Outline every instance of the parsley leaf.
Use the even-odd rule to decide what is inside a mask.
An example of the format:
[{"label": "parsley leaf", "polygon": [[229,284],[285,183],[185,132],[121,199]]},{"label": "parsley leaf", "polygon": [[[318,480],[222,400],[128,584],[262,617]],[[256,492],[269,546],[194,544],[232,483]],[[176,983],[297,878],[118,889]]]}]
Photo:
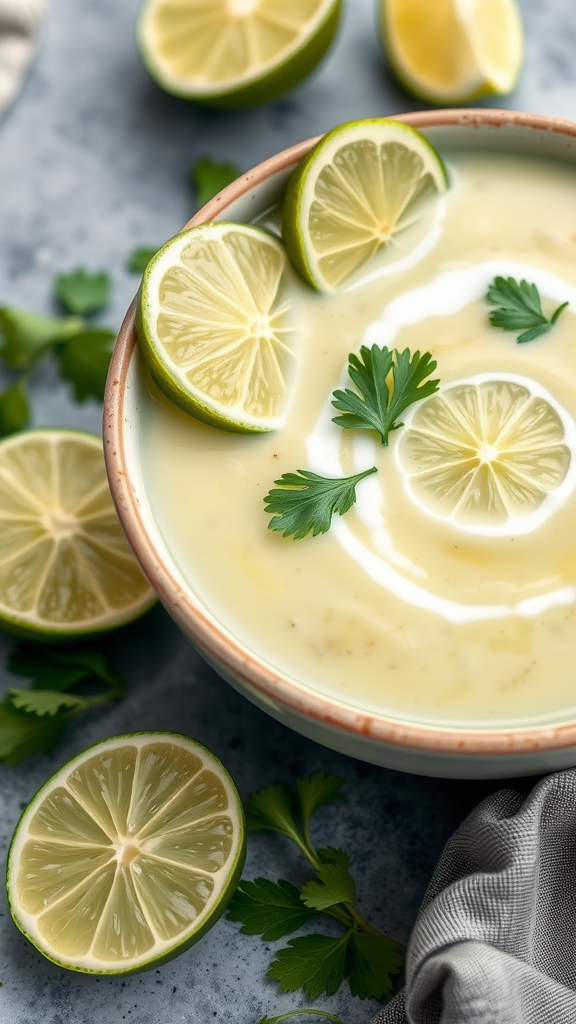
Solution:
[{"label": "parsley leaf", "polygon": [[366,998],[381,999],[392,994],[394,987],[393,975],[398,975],[403,965],[403,958],[396,943],[386,936],[354,932],[351,936],[348,948],[348,961],[349,983],[352,994],[362,999]]},{"label": "parsley leaf", "polygon": [[[439,380],[425,381],[436,368],[437,364],[428,352],[421,355],[417,350],[412,356],[408,348],[402,352],[375,345],[370,348],[362,345],[359,356],[352,353],[349,357],[349,374],[358,392],[349,389],[334,391],[332,405],[344,414],[334,418],[333,422],[346,429],[373,429],[380,434],[383,445],[387,445],[390,432],[404,425],[397,418],[413,403],[431,395],[438,390]],[[391,372],[393,385],[391,392],[386,381]]]},{"label": "parsley leaf", "polygon": [[269,830],[279,832],[300,843],[298,831],[292,810],[290,795],[286,787],[280,784],[270,786],[255,793],[245,807],[248,832],[263,830]]},{"label": "parsley leaf", "polygon": [[54,716],[64,709],[77,709],[89,707],[91,703],[85,698],[77,695],[48,690],[39,690],[16,688],[12,688],[7,691],[6,700],[15,708],[40,717],[47,716]]},{"label": "parsley leaf", "polygon": [[122,681],[109,666],[105,656],[100,649],[83,646],[74,646],[62,648],[32,644],[19,643],[9,656],[7,666],[9,673],[31,679],[33,688],[64,691],[79,682],[94,679],[100,680],[113,687],[120,687],[124,685]]},{"label": "parsley leaf", "polygon": [[61,714],[54,718],[45,719],[19,712],[4,700],[0,705],[0,762],[9,765],[16,765],[28,756],[50,752],[59,742],[70,713]]},{"label": "parsley leaf", "polygon": [[243,923],[242,932],[246,934],[261,934],[263,941],[271,941],[279,939],[303,926],[315,915],[315,911],[306,907],[301,900],[299,890],[289,882],[281,880],[276,883],[263,878],[257,878],[253,881],[244,881],[240,883],[229,905],[228,920]]},{"label": "parsley leaf", "polygon": [[350,477],[326,478],[306,470],[299,470],[295,473],[287,473],[274,482],[279,487],[270,491],[264,499],[266,512],[273,516],[268,525],[269,530],[282,532],[284,537],[293,536],[295,540],[302,539],[310,533],[314,536],[329,531],[333,514],[344,515],[356,500],[356,486],[361,480],[377,471],[375,466],[363,472]]},{"label": "parsley leaf", "polygon": [[344,780],[336,776],[327,774],[323,772],[318,772],[308,777],[297,780],[296,785],[299,806],[305,828],[307,832],[310,819],[317,807],[324,803],[340,801],[344,801],[346,797],[342,790],[345,784]]},{"label": "parsley leaf", "polygon": [[79,268],[67,274],[60,274],[55,277],[55,293],[58,300],[65,310],[70,313],[83,315],[95,313],[106,307],[109,303],[111,284],[109,275],[103,271],[93,273]]},{"label": "parsley leaf", "polygon": [[67,341],[58,351],[59,366],[62,377],[71,384],[76,401],[81,402],[91,397],[99,401],[103,400],[108,369],[116,334],[108,329],[87,327]]},{"label": "parsley leaf", "polygon": [[241,175],[240,169],[234,163],[219,163],[208,157],[202,157],[194,165],[191,172],[191,180],[196,196],[198,207],[202,207],[211,199]]},{"label": "parsley leaf", "polygon": [[326,1011],[319,1010],[312,1008],[304,1008],[288,1011],[273,1017],[263,1017],[255,1024],[279,1024],[279,1022],[285,1020],[294,1016],[309,1015],[317,1016],[328,1020],[333,1024],[343,1024],[340,1018],[333,1014]]},{"label": "parsley leaf", "polygon": [[337,938],[314,934],[290,940],[288,947],[278,951],[267,973],[268,977],[278,981],[282,992],[295,991],[302,988],[310,999],[315,999],[324,992],[328,995],[335,993],[346,976],[346,954],[350,933],[348,932]]},{"label": "parsley leaf", "polygon": [[318,874],[318,880],[312,880],[305,884],[301,891],[301,898],[306,906],[318,911],[323,911],[340,903],[354,903],[355,897],[355,882],[348,868],[348,856],[345,851],[328,849],[320,852],[322,862],[317,870]]},{"label": "parsley leaf", "polygon": [[0,354],[10,368],[19,370],[28,368],[50,348],[68,336],[82,329],[84,322],[78,318],[55,319],[20,310],[0,306],[0,335],[2,342]]},{"label": "parsley leaf", "polygon": [[487,301],[498,308],[491,312],[489,318],[492,325],[508,331],[522,331],[517,338],[517,343],[527,343],[548,332],[555,323],[563,310],[568,306],[568,302],[561,304],[548,320],[542,309],[540,296],[536,285],[525,280],[517,281],[513,278],[496,277],[490,285],[487,292]]},{"label": "parsley leaf", "polygon": [[23,429],[28,425],[30,417],[30,411],[25,384],[22,380],[18,382],[0,394],[0,437],[4,437]]},{"label": "parsley leaf", "polygon": [[128,258],[127,269],[133,273],[143,274],[148,264],[158,250],[159,247],[154,248],[150,247],[140,247],[133,249]]}]

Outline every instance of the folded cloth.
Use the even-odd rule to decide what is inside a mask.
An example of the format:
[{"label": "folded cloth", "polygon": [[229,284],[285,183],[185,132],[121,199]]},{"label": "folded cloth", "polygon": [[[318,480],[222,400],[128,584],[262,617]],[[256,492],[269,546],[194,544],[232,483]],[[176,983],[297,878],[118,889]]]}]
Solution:
[{"label": "folded cloth", "polygon": [[478,805],[448,843],[428,889],[409,943],[406,968],[406,987],[375,1016],[373,1024],[576,1024],[576,769],[549,776],[538,783],[527,798],[510,789],[499,791]]},{"label": "folded cloth", "polygon": [[16,96],[24,80],[26,73],[37,48],[40,28],[46,5],[45,0],[0,0],[0,115]]}]

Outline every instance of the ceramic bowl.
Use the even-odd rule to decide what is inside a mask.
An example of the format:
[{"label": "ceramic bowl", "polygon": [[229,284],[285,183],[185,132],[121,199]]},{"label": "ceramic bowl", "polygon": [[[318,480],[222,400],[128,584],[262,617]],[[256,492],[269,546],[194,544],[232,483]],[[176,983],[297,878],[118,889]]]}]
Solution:
[{"label": "ceramic bowl", "polygon": [[[125,532],[143,569],[169,613],[197,649],[225,680],[270,715],[311,739],[358,758],[384,766],[415,773],[464,778],[491,778],[539,773],[576,764],[576,721],[512,729],[462,729],[428,726],[361,711],[348,704],[322,696],[271,667],[237,640],[210,614],[183,579],[165,547],[147,501],[139,445],[140,432],[138,354],[135,329],[135,307],[133,303],[121,328],[108,377],[104,422],[105,453],[111,489]],[[459,110],[412,113],[399,118],[423,131],[440,151],[452,148],[503,150],[560,157],[576,164],[576,123],[540,116],[493,110]],[[311,139],[278,154],[237,180],[196,214],[186,227],[217,219],[248,221],[278,200],[292,170],[317,140]]]}]

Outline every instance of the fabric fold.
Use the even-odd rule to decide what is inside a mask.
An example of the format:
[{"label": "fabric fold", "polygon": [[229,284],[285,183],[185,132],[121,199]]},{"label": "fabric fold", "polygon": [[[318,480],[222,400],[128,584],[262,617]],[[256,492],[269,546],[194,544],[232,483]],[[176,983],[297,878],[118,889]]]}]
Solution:
[{"label": "fabric fold", "polygon": [[542,779],[526,799],[512,789],[502,790],[486,799],[470,814],[445,847],[426,894],[410,940],[406,968],[406,988],[374,1017],[373,1024],[573,1024],[576,1020],[576,770],[572,769]]}]

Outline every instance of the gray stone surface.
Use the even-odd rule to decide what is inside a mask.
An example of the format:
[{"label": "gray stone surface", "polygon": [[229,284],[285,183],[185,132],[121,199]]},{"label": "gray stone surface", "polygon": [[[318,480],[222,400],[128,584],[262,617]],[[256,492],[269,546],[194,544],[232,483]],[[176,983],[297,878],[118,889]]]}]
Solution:
[{"label": "gray stone surface", "polygon": [[[22,97],[0,124],[0,302],[45,312],[51,309],[51,275],[79,264],[112,270],[115,286],[113,305],[102,320],[117,327],[138,283],[125,270],[126,255],[134,245],[159,243],[175,232],[193,211],[188,179],[190,165],[200,154],[235,161],[244,169],[288,145],[351,118],[399,112],[419,106],[392,82],[380,57],[373,26],[372,0],[349,0],[341,37],[318,74],[289,97],[268,107],[233,114],[205,112],[162,94],[146,76],[135,49],[133,28],[139,0],[52,0],[41,52]],[[348,780],[349,804],[325,809],[318,817],[318,840],[349,848],[362,910],[379,926],[406,940],[421,896],[444,841],[471,806],[495,786],[421,779],[371,767],[325,750],[273,722],[230,689],[198,658],[160,608],[110,641],[116,661],[131,683],[125,702],[71,725],[58,751],[15,768],[0,768],[0,849],[4,853],[22,807],[48,775],[85,746],[113,733],[151,728],[177,729],[200,739],[225,761],[244,796],[268,783],[321,769],[338,773]],[[222,1021],[250,1024],[264,1014],[306,1004],[299,996],[282,996],[264,974],[273,946],[240,934],[237,926],[222,919],[204,940],[170,965],[126,980],[97,979],[64,972],[45,961],[14,928],[0,894],[0,1021],[14,1024],[111,1024],[125,1020],[140,1024]],[[522,0],[528,38],[526,68],[519,88],[507,106],[568,116],[576,115],[576,29],[572,0]],[[100,411],[94,402],[76,406],[49,364],[38,372],[33,386],[36,423],[99,429]],[[260,834],[250,840],[246,876],[305,878],[305,866],[281,838]],[[353,1024],[367,1019],[376,1006],[359,1002],[343,988],[336,996],[317,1001]],[[0,689],[15,683],[3,668],[12,640],[0,636]]]}]

